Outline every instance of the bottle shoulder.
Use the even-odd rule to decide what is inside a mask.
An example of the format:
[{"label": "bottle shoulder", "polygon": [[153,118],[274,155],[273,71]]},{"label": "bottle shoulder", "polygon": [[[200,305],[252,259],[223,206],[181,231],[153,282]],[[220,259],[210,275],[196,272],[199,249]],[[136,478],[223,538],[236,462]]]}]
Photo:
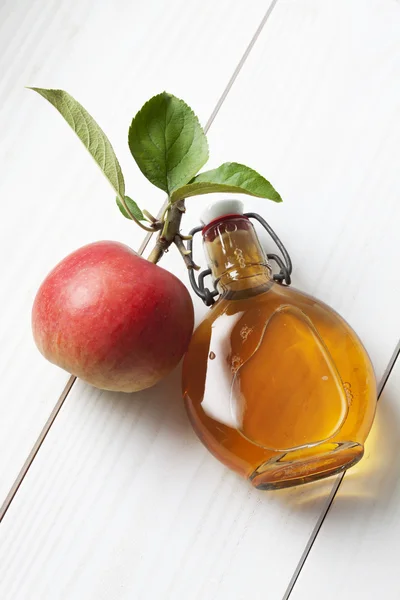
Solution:
[{"label": "bottle shoulder", "polygon": [[239,313],[243,314],[255,310],[268,314],[286,306],[297,307],[308,312],[323,312],[331,314],[335,317],[343,320],[334,309],[318,299],[295,288],[286,286],[271,281],[271,283],[267,290],[257,294],[244,296],[232,295],[234,296],[224,295],[215,303],[206,319],[213,321],[223,315],[234,315]]},{"label": "bottle shoulder", "polygon": [[[211,330],[217,329],[228,333],[232,331],[242,331],[242,335],[246,335],[247,330],[256,331],[261,335],[263,330],[267,327],[270,320],[280,315],[290,317],[304,321],[316,331],[326,345],[336,354],[336,349],[341,349],[342,353],[346,355],[351,347],[370,368],[372,374],[373,372],[371,362],[365,349],[357,335],[350,325],[331,307],[320,300],[295,288],[273,283],[268,290],[252,297],[235,299],[228,299],[222,296],[211,309],[196,331],[202,332],[201,335],[211,335]],[[283,324],[285,319],[278,319]]]}]

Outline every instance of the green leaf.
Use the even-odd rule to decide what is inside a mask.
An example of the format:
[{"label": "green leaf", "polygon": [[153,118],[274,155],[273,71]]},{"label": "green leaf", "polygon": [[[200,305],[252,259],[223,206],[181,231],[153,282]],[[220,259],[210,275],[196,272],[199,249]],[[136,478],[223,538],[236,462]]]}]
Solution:
[{"label": "green leaf", "polygon": [[125,186],[121,168],[110,142],[103,131],[87,111],[71,96],[66,92],[62,90],[58,90],[35,88],[30,88],[37,92],[52,104],[60,113],[75,132],[94,159],[119,196],[124,197]]},{"label": "green leaf", "polygon": [[131,153],[140,169],[150,182],[171,195],[174,190],[190,181],[199,170],[208,161],[208,149],[207,140],[202,128],[196,116],[186,103],[172,95],[164,92],[149,100],[142,108],[133,119],[130,127],[128,140]]},{"label": "green leaf", "polygon": [[[141,210],[138,206],[134,200],[127,196],[125,196],[124,198],[127,206],[130,211],[137,220],[146,220]],[[131,217],[126,210],[120,198],[117,195],[116,201],[119,208],[124,217],[132,221]]]},{"label": "green leaf", "polygon": [[228,192],[248,194],[248,195],[270,199],[276,202],[282,202],[282,198],[269,181],[252,169],[244,165],[236,163],[225,163],[216,169],[202,173],[193,178],[188,184],[174,191],[171,197],[172,202],[193,196],[207,194],[217,192]]}]

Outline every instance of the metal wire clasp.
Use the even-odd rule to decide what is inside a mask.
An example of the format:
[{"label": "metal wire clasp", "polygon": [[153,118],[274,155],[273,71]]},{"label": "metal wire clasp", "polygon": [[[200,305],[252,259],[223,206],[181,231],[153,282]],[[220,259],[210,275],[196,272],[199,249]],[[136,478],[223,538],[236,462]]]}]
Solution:
[{"label": "metal wire clasp", "polygon": [[[273,279],[278,282],[287,285],[291,285],[292,262],[288,253],[285,247],[277,235],[268,223],[258,213],[245,213],[244,216],[248,218],[257,220],[267,232],[275,243],[283,256],[283,260],[279,255],[272,253],[267,254],[268,261],[275,261],[281,270],[273,275]],[[212,291],[206,287],[204,281],[206,277],[212,273],[210,269],[202,270],[198,277],[198,281],[196,281],[195,272],[192,268],[188,270],[190,283],[195,293],[202,299],[206,306],[210,306],[215,303],[215,298],[219,293],[215,286]],[[196,233],[201,232],[204,226],[197,226],[188,233],[191,238],[188,242],[188,250],[193,261],[193,240]]]}]

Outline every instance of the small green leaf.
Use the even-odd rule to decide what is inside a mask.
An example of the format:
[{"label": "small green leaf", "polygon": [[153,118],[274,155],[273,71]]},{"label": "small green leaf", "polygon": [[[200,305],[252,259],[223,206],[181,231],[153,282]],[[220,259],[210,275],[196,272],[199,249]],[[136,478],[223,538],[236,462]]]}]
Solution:
[{"label": "small green leaf", "polygon": [[216,169],[202,173],[193,178],[188,184],[174,191],[171,196],[172,202],[193,196],[219,192],[228,192],[248,194],[248,195],[270,199],[276,202],[282,202],[282,198],[272,185],[265,178],[249,167],[236,163],[225,163]]},{"label": "small green leaf", "polygon": [[[124,199],[127,206],[130,211],[136,219],[140,221],[142,220],[146,220],[141,210],[133,199],[125,195]],[[116,201],[119,208],[124,217],[130,220],[132,220],[130,215],[127,212],[120,198],[117,195]]]},{"label": "small green leaf", "polygon": [[202,128],[196,116],[186,103],[172,95],[164,92],[149,100],[142,108],[133,119],[130,127],[128,140],[131,153],[140,169],[150,182],[171,195],[174,190],[190,181],[199,170],[208,161],[208,149],[207,140]]},{"label": "small green leaf", "polygon": [[58,90],[35,88],[28,88],[37,92],[52,104],[60,113],[75,132],[94,159],[119,196],[124,197],[125,186],[121,168],[110,142],[105,134],[88,112],[70,95],[66,92],[62,90]]}]

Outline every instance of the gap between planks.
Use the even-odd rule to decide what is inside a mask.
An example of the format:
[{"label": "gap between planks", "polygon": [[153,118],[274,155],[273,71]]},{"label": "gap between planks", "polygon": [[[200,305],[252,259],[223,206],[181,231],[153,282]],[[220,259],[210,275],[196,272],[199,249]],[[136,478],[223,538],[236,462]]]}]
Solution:
[{"label": "gap between planks", "polygon": [[[282,600],[287,600],[289,599],[314,544],[333,503],[342,482],[346,474],[346,470],[340,475],[338,476],[328,497],[325,505],[305,547],[302,555],[291,579],[283,597]],[[396,363],[400,356],[400,340],[399,340],[378,387],[378,401],[379,401]]]},{"label": "gap between planks", "polygon": [[73,385],[76,380],[75,376],[71,375],[68,380],[57,402],[49,416],[41,432],[28,456],[10,490],[3,504],[0,508],[0,523],[5,515],[19,488],[47,435],[50,429],[61,409]]},{"label": "gap between planks", "polygon": [[[22,483],[38,453],[69,394],[77,378],[71,375],[58,400],[37,439],[33,447],[15,480],[3,503],[0,508],[0,524],[6,514]],[[272,0],[270,5],[244,52],[209,118],[204,129],[207,134],[211,126],[236,80],[250,53],[261,33],[273,10],[279,0]],[[138,254],[142,255],[146,248],[153,234],[149,232],[143,240],[138,250]],[[158,214],[160,217],[166,205],[165,202]]]}]

